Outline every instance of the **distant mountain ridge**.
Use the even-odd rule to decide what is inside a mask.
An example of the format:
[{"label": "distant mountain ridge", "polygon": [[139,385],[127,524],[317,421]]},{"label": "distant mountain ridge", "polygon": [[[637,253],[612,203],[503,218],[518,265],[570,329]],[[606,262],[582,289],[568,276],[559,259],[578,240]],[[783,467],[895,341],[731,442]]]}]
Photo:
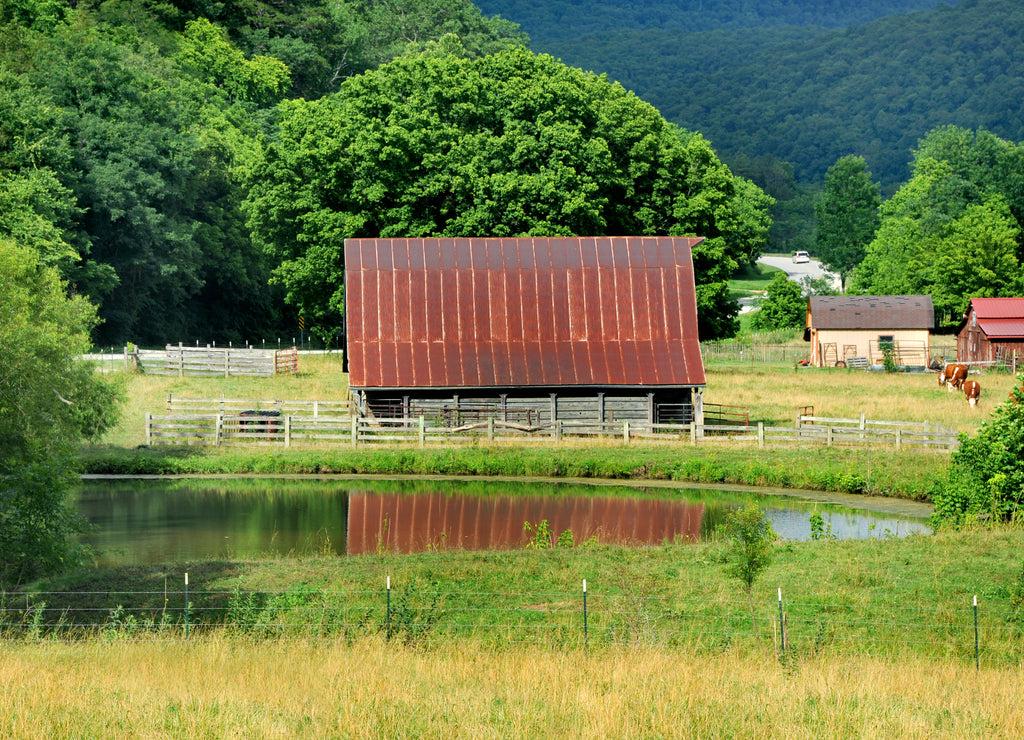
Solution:
[{"label": "distant mountain ridge", "polygon": [[[846,153],[864,156],[875,178],[889,189],[909,176],[908,160],[919,139],[937,126],[953,124],[973,129],[981,126],[1013,142],[1024,138],[1024,4],[1018,0],[964,0],[954,6],[932,3],[933,8],[836,29],[813,26],[764,27],[685,33],[670,29],[616,29],[575,39],[541,41],[528,18],[506,15],[530,34],[536,50],[549,52],[572,65],[606,73],[657,107],[671,121],[704,134],[723,158],[770,155],[793,164],[799,181],[821,181],[827,168]],[[485,12],[505,12],[488,0]],[[874,9],[889,7],[897,3],[867,3]]]},{"label": "distant mountain ridge", "polygon": [[886,16],[936,7],[942,0],[865,0],[858,2],[838,0],[635,0],[629,3],[581,0],[480,0],[475,4],[487,15],[500,15],[519,24],[532,40],[536,50],[550,52],[547,43],[559,39],[571,39],[594,33],[617,30],[670,29],[697,32],[730,29],[788,26],[813,26],[836,28],[866,23]]}]

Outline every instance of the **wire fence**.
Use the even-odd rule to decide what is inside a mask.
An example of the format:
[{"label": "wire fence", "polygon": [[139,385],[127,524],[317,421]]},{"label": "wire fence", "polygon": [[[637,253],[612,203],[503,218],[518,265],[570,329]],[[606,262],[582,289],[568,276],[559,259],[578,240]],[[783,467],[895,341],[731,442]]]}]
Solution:
[{"label": "wire fence", "polygon": [[303,585],[284,591],[224,591],[184,590],[138,591],[56,592],[0,595],[0,638],[12,640],[73,639],[188,640],[214,633],[260,640],[320,639],[349,641],[374,636],[407,644],[455,644],[467,638],[495,646],[520,644],[565,647],[652,645],[696,651],[770,647],[778,656],[847,655],[878,657],[924,657],[990,666],[1021,666],[1024,661],[1024,619],[1020,613],[978,606],[977,597],[939,606],[908,604],[860,604],[845,600],[786,600],[780,588],[777,602],[691,598],[634,592],[606,593],[585,584],[576,592],[499,593],[442,591],[413,582],[393,587],[390,579],[377,590],[330,591]]}]

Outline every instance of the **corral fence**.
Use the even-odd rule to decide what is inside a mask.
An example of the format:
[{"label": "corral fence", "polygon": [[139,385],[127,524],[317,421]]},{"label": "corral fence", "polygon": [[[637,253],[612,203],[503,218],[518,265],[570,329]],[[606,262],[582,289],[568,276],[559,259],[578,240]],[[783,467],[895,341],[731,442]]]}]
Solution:
[{"label": "corral fence", "polygon": [[[700,343],[703,360],[742,361],[753,363],[794,363],[809,359],[811,355],[810,343],[796,344],[766,343],[755,342],[747,343],[731,341],[706,341]],[[928,347],[927,354],[922,344],[915,356],[914,363],[927,365],[929,359],[926,354],[934,358],[943,358],[956,362],[957,349],[955,344],[932,344]],[[833,360],[845,359],[837,355]],[[835,362],[829,362],[828,367],[832,366]],[[896,364],[914,364],[909,362]]]},{"label": "corral fence", "polygon": [[632,420],[610,422],[557,420],[553,423],[534,424],[491,417],[465,421],[455,426],[437,416],[361,417],[350,413],[348,401],[294,401],[174,398],[169,394],[166,414],[145,414],[146,445],[181,444],[229,445],[234,444],[284,445],[341,443],[350,445],[401,444],[426,445],[536,440],[555,443],[567,438],[657,442],[688,442],[695,446],[716,438],[751,441],[762,447],[771,444],[860,444],[952,450],[958,445],[957,433],[938,424],[868,420],[862,414],[860,419],[833,419],[808,415],[798,415],[795,426],[777,427],[761,423],[722,423],[747,412],[741,407],[720,407],[721,418],[705,424],[654,423]]},{"label": "corral fence", "polygon": [[390,577],[372,589],[333,591],[304,585],[284,591],[215,591],[189,586],[187,573],[183,585],[149,591],[47,592],[0,594],[0,639],[94,639],[185,640],[223,634],[266,640],[299,639],[351,640],[374,636],[407,644],[454,644],[467,638],[494,645],[533,644],[567,647],[653,645],[702,651],[771,647],[779,658],[820,654],[928,658],[960,661],[965,664],[1019,666],[1024,658],[1018,613],[979,607],[976,596],[932,607],[887,602],[869,606],[856,615],[847,603],[786,595],[755,601],[753,622],[750,602],[702,598],[698,595],[659,595],[639,588],[605,592],[600,583],[584,581],[576,592],[479,592],[424,589],[416,583],[393,583]]},{"label": "corral fence", "polygon": [[180,345],[166,345],[164,350],[150,350],[136,349],[129,352],[137,368],[144,374],[188,376],[271,376],[279,374],[295,374],[298,369],[298,350],[294,347],[275,350],[248,348],[189,347]]}]

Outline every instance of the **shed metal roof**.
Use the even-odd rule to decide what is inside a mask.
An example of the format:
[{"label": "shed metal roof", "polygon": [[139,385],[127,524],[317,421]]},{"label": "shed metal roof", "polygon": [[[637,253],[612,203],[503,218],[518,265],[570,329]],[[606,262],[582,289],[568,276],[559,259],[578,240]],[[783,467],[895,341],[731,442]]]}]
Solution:
[{"label": "shed metal roof", "polygon": [[969,311],[973,309],[979,320],[986,319],[1013,319],[1024,320],[1024,298],[1009,297],[1007,298],[971,298]]},{"label": "shed metal roof", "polygon": [[355,239],[346,240],[346,333],[351,387],[365,389],[596,386],[655,386],[682,387],[706,384],[697,333],[696,304],[691,249],[702,239],[685,237],[568,237],[564,238]]},{"label": "shed metal roof", "polygon": [[931,295],[908,295],[904,296],[813,296],[809,298],[808,328],[820,329],[934,329],[934,313]]},{"label": "shed metal roof", "polygon": [[1024,318],[1014,319],[979,319],[977,323],[979,327],[989,339],[1020,339],[1024,338]]}]

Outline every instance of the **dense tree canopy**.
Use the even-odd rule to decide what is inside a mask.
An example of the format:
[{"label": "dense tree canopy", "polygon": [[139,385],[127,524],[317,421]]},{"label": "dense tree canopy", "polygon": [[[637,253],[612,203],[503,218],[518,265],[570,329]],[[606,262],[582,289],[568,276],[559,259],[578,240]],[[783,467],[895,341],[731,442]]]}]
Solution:
[{"label": "dense tree canopy", "polygon": [[655,109],[603,78],[568,67],[518,47],[479,59],[469,58],[452,36],[423,53],[402,57],[375,71],[347,80],[338,94],[313,102],[293,101],[281,105],[276,135],[250,174],[251,191],[247,206],[254,237],[281,264],[274,274],[286,287],[290,299],[318,323],[320,332],[334,331],[342,312],[343,240],[350,237],[589,235],[613,234],[698,235],[707,238],[694,254],[703,337],[733,333],[736,308],[724,285],[740,259],[747,259],[765,243],[769,198],[749,182],[733,177],[700,135],[684,132],[667,123]]},{"label": "dense tree canopy", "polygon": [[[603,72],[657,107],[669,121],[703,133],[727,162],[742,152],[750,157],[770,155],[793,164],[800,183],[820,182],[829,166],[848,152],[863,156],[886,193],[909,176],[906,154],[929,131],[940,125],[983,126],[1012,141],[1024,139],[1024,121],[1015,102],[1024,98],[1024,78],[1020,61],[1024,52],[1024,5],[1017,0],[963,0],[946,3],[910,3],[866,2],[822,4],[820,11],[800,2],[703,2],[700,15],[711,19],[725,9],[748,11],[744,27],[703,26],[703,19],[683,24],[679,29],[639,22],[649,8],[639,4],[620,4],[618,12],[635,17],[607,22],[590,35],[559,39],[540,37],[527,11],[554,15],[564,4],[493,0],[483,5],[486,12],[500,12],[519,23],[530,33],[536,50],[550,53],[572,65]],[[782,24],[775,21],[795,9],[831,15],[838,23]],[[585,11],[595,22],[610,18],[609,14],[587,5]],[[894,14],[868,23],[867,15],[879,9]],[[562,23],[557,30],[578,35],[580,26]],[[699,3],[687,2],[675,13],[678,18]],[[574,13],[585,9],[572,2]],[[832,12],[842,5],[847,14]]]},{"label": "dense tree canopy", "polygon": [[116,419],[120,392],[92,369],[75,359],[90,347],[89,332],[96,320],[94,307],[80,296],[67,297],[67,289],[54,268],[43,265],[36,250],[0,238],[0,589],[32,576],[58,568],[74,556],[69,536],[77,529],[77,517],[63,502],[74,471],[70,456],[74,443],[102,434]]},{"label": "dense tree canopy", "polygon": [[805,326],[808,301],[807,295],[798,283],[789,279],[785,273],[780,272],[774,275],[766,290],[765,295],[752,319],[753,327],[758,330],[770,330],[799,328]]},{"label": "dense tree canopy", "polygon": [[848,275],[863,259],[866,246],[873,237],[879,221],[878,211],[881,201],[879,186],[871,180],[871,175],[863,158],[851,154],[837,161],[827,172],[823,192],[815,204],[817,227],[815,246],[817,256],[828,269],[838,274],[844,286]]},{"label": "dense tree canopy", "polygon": [[914,175],[881,209],[880,226],[851,280],[851,291],[870,294],[931,294],[939,324],[954,325],[961,319],[971,297],[1018,296],[1024,285],[1021,258],[1024,253],[1024,230],[1020,224],[1024,209],[1024,149],[983,130],[975,132],[950,126],[935,130],[922,141],[914,156]]}]

